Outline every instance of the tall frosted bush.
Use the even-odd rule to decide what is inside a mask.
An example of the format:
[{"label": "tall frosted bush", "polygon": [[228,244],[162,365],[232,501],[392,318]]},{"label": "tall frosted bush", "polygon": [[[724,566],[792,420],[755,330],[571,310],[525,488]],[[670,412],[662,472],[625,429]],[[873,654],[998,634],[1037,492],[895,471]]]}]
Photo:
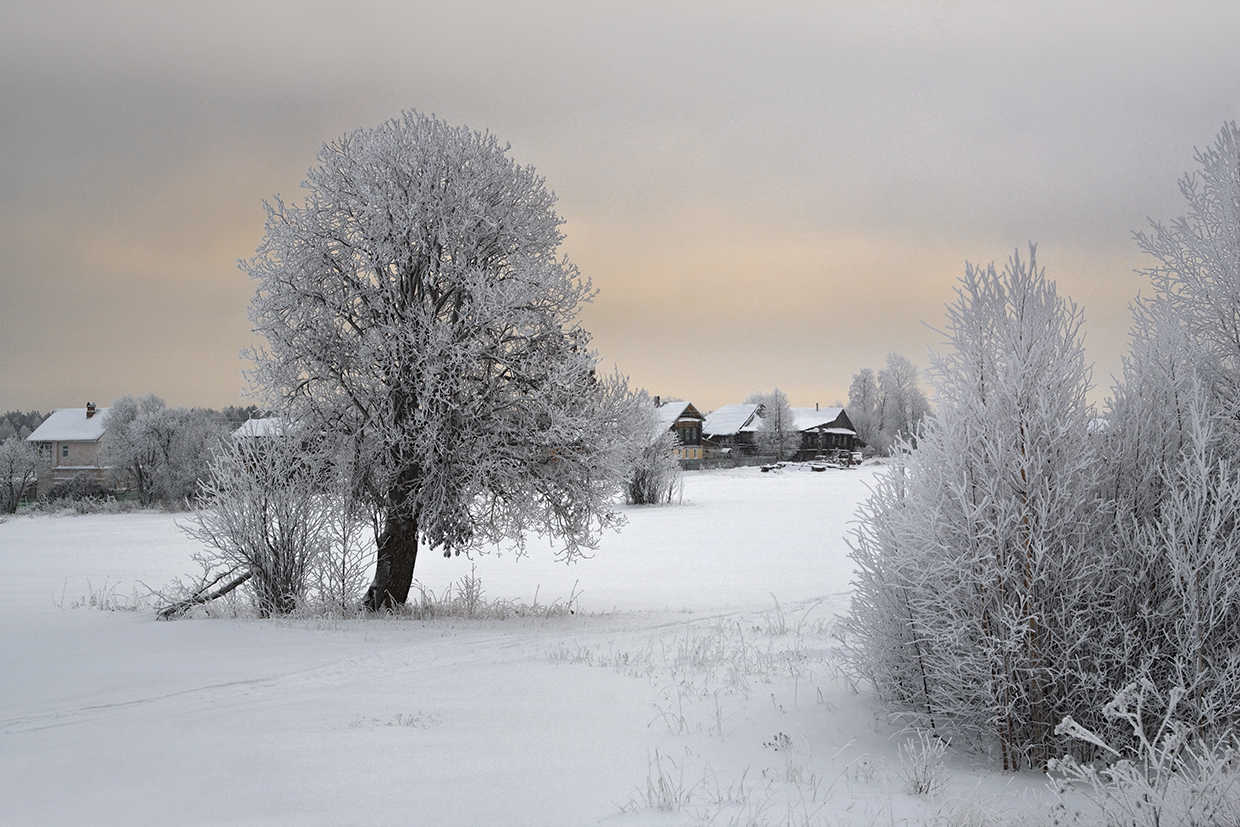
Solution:
[{"label": "tall frosted bush", "polygon": [[1097,578],[1099,560],[1087,552],[1101,535],[1103,507],[1097,498],[1089,424],[1094,414],[1086,400],[1090,374],[1083,353],[1081,310],[1058,295],[1031,250],[1027,259],[1015,253],[1002,271],[968,265],[947,312],[946,349],[933,359],[931,374],[939,402],[918,436],[917,449],[898,443],[894,462],[864,509],[852,552],[859,571],[848,629],[856,669],[873,681],[881,695],[924,720],[983,747],[996,747],[1005,769],[1039,765],[1052,755],[1057,722],[1084,702],[1092,689],[1083,669],[1070,673],[1086,654],[1089,620],[1078,611]]}]

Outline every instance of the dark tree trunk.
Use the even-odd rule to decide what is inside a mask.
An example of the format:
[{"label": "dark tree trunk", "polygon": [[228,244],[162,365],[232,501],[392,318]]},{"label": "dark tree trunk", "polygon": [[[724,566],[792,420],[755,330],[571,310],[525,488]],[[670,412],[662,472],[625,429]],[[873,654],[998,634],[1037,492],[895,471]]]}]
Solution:
[{"label": "dark tree trunk", "polygon": [[378,611],[382,609],[392,609],[406,602],[411,586],[418,548],[418,529],[416,517],[390,514],[385,518],[384,527],[378,539],[375,576],[366,593],[363,604],[368,611]]}]

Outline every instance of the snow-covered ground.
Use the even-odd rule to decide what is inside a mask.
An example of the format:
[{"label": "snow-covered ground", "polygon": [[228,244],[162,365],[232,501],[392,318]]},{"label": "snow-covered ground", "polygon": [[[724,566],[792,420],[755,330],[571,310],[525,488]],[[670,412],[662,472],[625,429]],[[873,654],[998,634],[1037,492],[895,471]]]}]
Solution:
[{"label": "snow-covered ground", "polygon": [[[174,515],[20,516],[0,524],[0,816],[4,823],[175,824],[922,824],[1041,823],[1049,795],[1039,777],[1004,775],[979,758],[948,752],[942,790],[924,797],[908,793],[899,748],[908,736],[887,719],[864,687],[857,693],[840,675],[829,626],[845,607],[851,568],[843,535],[875,469],[815,473],[792,467],[770,475],[753,469],[687,474],[683,505],[629,508],[626,528],[605,538],[594,558],[564,567],[533,543],[527,557],[485,556],[475,562],[487,598],[545,605],[575,597],[574,613],[489,619],[197,619],[160,624],[146,613],[90,609],[90,595],[118,598],[188,572],[193,545],[178,532]],[[418,561],[417,579],[437,594],[470,571],[471,561],[428,554]]]}]

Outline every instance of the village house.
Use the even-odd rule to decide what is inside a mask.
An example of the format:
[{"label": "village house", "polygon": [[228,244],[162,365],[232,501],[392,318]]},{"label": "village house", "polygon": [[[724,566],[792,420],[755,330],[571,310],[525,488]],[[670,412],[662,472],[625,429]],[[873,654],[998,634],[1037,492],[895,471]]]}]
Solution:
[{"label": "village house", "polygon": [[92,402],[81,408],[62,408],[54,410],[26,439],[38,449],[42,461],[38,484],[38,496],[43,497],[54,487],[79,479],[103,487],[107,485],[110,468],[101,464],[99,457],[100,443],[105,430],[109,408],[99,408]]},{"label": "village house", "polygon": [[[795,459],[810,459],[819,454],[837,450],[856,450],[864,445],[843,407],[821,408],[816,404],[813,408],[801,407],[793,408],[794,426],[802,437]],[[763,411],[762,405],[755,403],[727,404],[711,412],[705,419],[702,429],[709,454],[743,456],[754,456],[758,451],[756,436],[761,427]]]},{"label": "village house", "polygon": [[707,415],[702,428],[706,449],[711,455],[753,455],[757,451],[755,435],[761,424],[762,405],[755,403],[740,403],[721,406]]},{"label": "village house", "polygon": [[662,401],[657,395],[654,399],[656,420],[655,435],[667,430],[675,432],[679,438],[680,443],[675,452],[678,459],[683,463],[695,463],[703,458],[702,435],[702,424],[705,418],[691,403],[679,400],[671,401]]},{"label": "village house", "polygon": [[857,450],[865,444],[857,437],[855,428],[842,407],[828,407],[820,408],[817,404],[812,408],[793,408],[795,426],[801,435],[801,444],[796,459],[809,459],[818,454],[836,450]]}]

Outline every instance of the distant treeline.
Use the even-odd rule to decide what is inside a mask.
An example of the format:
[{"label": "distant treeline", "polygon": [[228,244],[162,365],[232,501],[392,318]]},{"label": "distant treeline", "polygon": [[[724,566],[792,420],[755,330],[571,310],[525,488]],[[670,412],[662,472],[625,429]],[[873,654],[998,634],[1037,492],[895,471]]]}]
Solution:
[{"label": "distant treeline", "polygon": [[[34,431],[51,413],[36,410],[22,411],[17,409],[0,413],[0,442],[12,437],[24,438]],[[235,429],[249,419],[267,415],[263,410],[254,405],[245,406],[228,406],[220,410],[208,408],[198,409],[210,414]]]},{"label": "distant treeline", "polygon": [[26,411],[13,410],[0,414],[0,442],[15,436],[22,438],[29,435],[49,414],[35,410]]}]

